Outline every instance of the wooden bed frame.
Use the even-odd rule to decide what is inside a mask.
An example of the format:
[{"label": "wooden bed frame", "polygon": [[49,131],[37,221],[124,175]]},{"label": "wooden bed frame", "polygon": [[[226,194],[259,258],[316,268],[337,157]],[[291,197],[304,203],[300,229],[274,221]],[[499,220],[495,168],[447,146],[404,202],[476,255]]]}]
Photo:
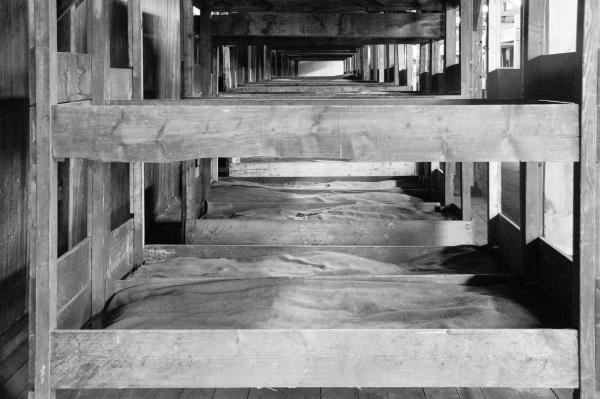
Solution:
[{"label": "wooden bed frame", "polygon": [[[114,388],[181,388],[262,386],[325,387],[383,386],[388,387],[554,387],[577,388],[581,398],[596,397],[595,330],[595,301],[598,249],[596,230],[597,144],[598,3],[594,0],[580,0],[580,30],[576,60],[582,65],[582,92],[578,104],[507,101],[424,99],[321,99],[309,103],[291,98],[284,103],[270,99],[255,101],[220,99],[169,101],[140,101],[140,58],[130,71],[111,71],[106,43],[108,14],[104,0],[90,0],[90,30],[94,37],[89,57],[56,52],[56,1],[34,0],[35,94],[32,106],[31,209],[33,231],[31,286],[35,317],[31,317],[34,346],[35,399],[51,399],[59,389]],[[144,191],[142,163],[239,156],[328,158],[360,161],[489,162],[490,223],[493,240],[516,273],[526,274],[532,246],[541,236],[531,209],[541,209],[543,197],[535,194],[539,179],[534,167],[538,162],[553,161],[576,163],[574,253],[571,261],[546,244],[536,245],[536,254],[560,267],[573,269],[572,288],[566,298],[576,303],[572,329],[442,329],[316,330],[80,330],[85,321],[101,313],[117,282],[149,254],[166,248],[144,246]],[[57,162],[61,158],[92,159],[88,237],[59,258],[57,254]],[[132,220],[111,231],[109,199],[110,161],[131,163]],[[499,162],[522,162],[522,220],[518,227],[500,214]],[[191,0],[182,0],[185,92],[193,97],[193,45]],[[68,90],[59,96],[58,67],[78,56],[91,66],[89,87],[61,85]],[[140,54],[140,0],[129,0],[133,30],[133,53]],[[111,93],[111,75],[131,83],[131,93]],[[184,247],[170,251],[210,251],[210,247]],[[64,102],[92,100],[90,104],[58,104]],[[462,0],[467,16],[473,3]],[[468,51],[464,51],[462,67],[467,68]],[[410,246],[397,251],[416,251]],[[138,98],[111,104],[124,98]]]}]

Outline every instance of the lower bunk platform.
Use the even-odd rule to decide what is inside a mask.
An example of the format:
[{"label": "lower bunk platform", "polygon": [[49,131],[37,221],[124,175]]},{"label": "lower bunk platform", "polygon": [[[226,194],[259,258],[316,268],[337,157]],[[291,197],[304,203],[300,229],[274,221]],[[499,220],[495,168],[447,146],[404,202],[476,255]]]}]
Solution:
[{"label": "lower bunk platform", "polygon": [[[359,254],[330,251],[315,254],[315,248],[305,249],[247,247],[246,262],[239,256],[244,246],[229,248],[187,246],[178,251],[176,247],[148,248],[157,263],[148,262],[125,280],[119,280],[106,307],[100,329],[52,331],[52,365],[50,376],[54,389],[133,388],[243,388],[252,386],[275,387],[479,387],[576,388],[578,384],[578,333],[553,320],[544,299],[513,275],[499,273],[490,255],[477,248],[368,248]],[[289,255],[289,266],[307,264],[301,276],[282,276],[267,265]],[[187,252],[205,260],[178,271],[177,256]],[[218,266],[218,254],[224,255],[238,253],[238,258]],[[362,272],[342,265],[361,261]],[[461,260],[470,265],[483,264],[486,268],[457,267]],[[396,251],[397,263],[382,262]],[[364,258],[366,252],[380,258]]]}]

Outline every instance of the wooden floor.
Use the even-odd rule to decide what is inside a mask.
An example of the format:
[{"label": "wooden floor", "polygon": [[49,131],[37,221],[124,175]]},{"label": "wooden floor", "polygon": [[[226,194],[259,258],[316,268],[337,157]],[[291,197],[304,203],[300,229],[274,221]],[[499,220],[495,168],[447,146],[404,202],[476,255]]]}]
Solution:
[{"label": "wooden floor", "polygon": [[572,390],[536,389],[476,388],[402,388],[390,389],[368,388],[315,388],[291,389],[254,388],[250,389],[209,389],[139,390],[79,391],[59,393],[58,399],[571,399],[573,395]]}]

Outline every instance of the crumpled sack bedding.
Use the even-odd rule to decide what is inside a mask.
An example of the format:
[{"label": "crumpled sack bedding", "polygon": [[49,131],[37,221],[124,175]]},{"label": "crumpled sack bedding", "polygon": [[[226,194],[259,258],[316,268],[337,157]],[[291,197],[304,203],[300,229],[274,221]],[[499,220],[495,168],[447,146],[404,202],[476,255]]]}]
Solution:
[{"label": "crumpled sack bedding", "polygon": [[118,329],[322,329],[360,328],[364,329],[401,328],[534,328],[542,326],[536,316],[524,304],[524,292],[517,285],[501,285],[478,287],[451,284],[286,278],[272,278],[178,283],[166,283],[162,285],[145,284],[120,291],[108,302],[104,319],[104,327]]},{"label": "crumpled sack bedding", "polygon": [[317,276],[332,276],[361,275],[382,276],[420,274],[501,274],[506,272],[499,260],[485,250],[466,245],[434,250],[425,255],[403,261],[392,263],[380,261],[342,252],[308,250],[272,255],[249,257],[208,259],[193,257],[178,257],[148,261],[127,277],[129,279],[156,279],[233,278],[286,277]]},{"label": "crumpled sack bedding", "polygon": [[402,188],[396,186],[397,182],[392,180],[371,182],[354,181],[310,182],[301,182],[282,184],[264,184],[242,181],[217,182],[213,186],[207,200],[207,212],[204,217],[208,219],[231,218],[263,219],[270,220],[349,220],[357,221],[364,220],[443,220],[448,217],[423,206],[423,201],[416,197],[406,194]]}]

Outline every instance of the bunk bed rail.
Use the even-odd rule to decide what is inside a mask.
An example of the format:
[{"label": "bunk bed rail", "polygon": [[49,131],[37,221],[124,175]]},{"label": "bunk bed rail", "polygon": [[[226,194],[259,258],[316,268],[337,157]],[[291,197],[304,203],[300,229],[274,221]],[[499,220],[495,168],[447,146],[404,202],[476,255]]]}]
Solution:
[{"label": "bunk bed rail", "polygon": [[577,331],[541,329],[462,330],[400,330],[396,329],[275,330],[122,330],[52,331],[51,383],[54,389],[87,388],[181,388],[262,386],[267,387],[344,387],[356,386],[415,387],[463,386],[472,387],[578,387]]},{"label": "bunk bed rail", "polygon": [[355,104],[350,100],[322,100],[312,105],[290,101],[283,104],[275,100],[233,105],[216,100],[198,105],[165,102],[160,105],[131,105],[89,106],[60,105],[54,106],[53,141],[54,156],[92,159],[107,162],[165,162],[204,158],[243,156],[281,158],[290,157],[336,159],[362,161],[577,161],[579,157],[578,105],[569,103],[519,104],[427,105],[388,102],[369,105]]}]

